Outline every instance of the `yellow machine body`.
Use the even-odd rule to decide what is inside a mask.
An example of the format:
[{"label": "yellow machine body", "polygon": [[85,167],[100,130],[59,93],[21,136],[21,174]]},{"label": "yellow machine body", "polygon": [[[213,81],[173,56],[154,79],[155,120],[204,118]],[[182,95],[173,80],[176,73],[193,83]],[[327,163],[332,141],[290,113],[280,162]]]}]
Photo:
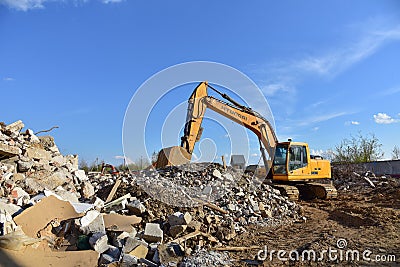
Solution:
[{"label": "yellow machine body", "polygon": [[275,155],[272,167],[272,175],[273,180],[284,181],[301,181],[331,178],[331,169],[330,162],[319,157],[311,157],[308,144],[303,142],[281,142],[276,145]]}]

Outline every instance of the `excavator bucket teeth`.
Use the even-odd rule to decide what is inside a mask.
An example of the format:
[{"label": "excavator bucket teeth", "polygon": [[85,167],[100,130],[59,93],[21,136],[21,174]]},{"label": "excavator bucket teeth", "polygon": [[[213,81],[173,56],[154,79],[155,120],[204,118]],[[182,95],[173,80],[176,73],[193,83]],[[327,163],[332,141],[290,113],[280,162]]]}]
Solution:
[{"label": "excavator bucket teeth", "polygon": [[159,152],[157,161],[155,165],[156,169],[163,168],[169,166],[175,166],[185,164],[190,162],[191,158],[191,154],[190,154],[182,147],[178,146],[174,146],[172,147],[164,148]]}]

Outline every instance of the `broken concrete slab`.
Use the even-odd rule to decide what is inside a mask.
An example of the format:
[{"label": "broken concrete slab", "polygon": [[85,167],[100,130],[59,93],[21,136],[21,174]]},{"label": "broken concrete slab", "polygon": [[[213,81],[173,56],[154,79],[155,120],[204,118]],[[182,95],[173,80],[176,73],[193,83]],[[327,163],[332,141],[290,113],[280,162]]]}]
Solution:
[{"label": "broken concrete slab", "polygon": [[124,253],[128,253],[132,251],[135,248],[140,245],[146,246],[147,248],[148,244],[144,241],[134,237],[127,237],[125,241],[125,243],[122,250]]},{"label": "broken concrete slab", "polygon": [[29,246],[24,249],[20,251],[15,251],[4,249],[0,249],[2,255],[7,255],[7,257],[0,257],[0,266],[7,266],[7,260],[13,262],[13,266],[24,267],[31,267],[54,266],[83,266],[87,267],[92,266],[97,266],[99,256],[98,252],[92,250],[76,251],[65,251],[61,252],[55,251],[51,251],[48,247],[46,243],[45,245],[41,246],[36,249]]},{"label": "broken concrete slab", "polygon": [[146,207],[138,200],[134,200],[134,201],[127,204],[126,206],[130,212],[130,213],[135,215],[139,215],[143,214],[146,210]]},{"label": "broken concrete slab", "polygon": [[20,148],[2,143],[0,143],[0,158],[7,158],[12,157],[18,155],[22,153]]},{"label": "broken concrete slab", "polygon": [[189,224],[192,219],[192,217],[189,212],[184,213],[184,214],[180,212],[177,212],[173,214],[168,216],[168,221],[171,226],[178,225],[185,225]]},{"label": "broken concrete slab", "polygon": [[89,239],[89,243],[95,251],[101,253],[105,252],[108,248],[109,247],[108,243],[108,239],[106,234],[102,233],[94,233]]},{"label": "broken concrete slab", "polygon": [[76,170],[74,173],[77,178],[78,178],[80,182],[87,181],[88,179],[88,177],[86,175],[84,170]]},{"label": "broken concrete slab", "polygon": [[25,125],[24,124],[21,120],[19,120],[14,122],[10,124],[9,124],[4,128],[6,132],[20,132]]},{"label": "broken concrete slab", "polygon": [[20,229],[11,229],[11,231],[7,232],[5,232],[5,234],[0,236],[0,247],[5,249],[18,251],[21,250],[27,246],[40,242],[41,240],[37,238],[34,238],[26,236],[24,232],[19,228]]},{"label": "broken concrete slab", "polygon": [[39,160],[41,159],[49,161],[52,158],[50,152],[45,150],[41,148],[32,147],[28,147],[26,150],[26,155],[27,157]]},{"label": "broken concrete slab", "polygon": [[96,210],[90,210],[84,215],[86,216],[81,217],[79,221],[80,223],[80,229],[84,234],[97,233],[101,233],[105,234],[106,233],[105,228],[105,224],[103,218],[103,214],[102,214]]},{"label": "broken concrete slab", "polygon": [[14,220],[18,226],[20,226],[26,235],[32,237],[36,237],[38,232],[42,229],[46,227],[47,224],[56,218],[60,221],[73,218],[81,217],[81,215],[75,212],[75,210],[71,204],[67,201],[63,201],[58,199],[54,196],[50,196],[45,198],[44,198],[34,206],[28,208],[14,218]]},{"label": "broken concrete slab", "polygon": [[139,224],[142,220],[143,219],[134,215],[130,216],[129,216],[112,213],[110,214],[105,214],[103,215],[105,226],[106,229],[112,231],[121,231],[130,232],[134,231],[134,227],[132,226]]},{"label": "broken concrete slab", "polygon": [[129,255],[133,256],[139,259],[144,258],[146,258],[146,256],[148,253],[148,247],[141,244],[137,246],[130,252],[129,251]]},{"label": "broken concrete slab", "polygon": [[122,258],[121,267],[129,267],[134,266],[138,264],[138,262],[137,258],[133,256],[128,254],[124,254]]},{"label": "broken concrete slab", "polygon": [[155,223],[147,223],[145,227],[145,229],[143,237],[144,240],[150,243],[155,243],[159,242],[162,243],[163,239],[163,232],[159,224]]},{"label": "broken concrete slab", "polygon": [[83,181],[81,185],[81,193],[82,197],[87,198],[89,198],[95,195],[95,189],[92,184],[88,181]]},{"label": "broken concrete slab", "polygon": [[0,209],[0,237],[7,234],[14,232],[17,228],[17,227],[13,220],[11,215],[8,211]]}]

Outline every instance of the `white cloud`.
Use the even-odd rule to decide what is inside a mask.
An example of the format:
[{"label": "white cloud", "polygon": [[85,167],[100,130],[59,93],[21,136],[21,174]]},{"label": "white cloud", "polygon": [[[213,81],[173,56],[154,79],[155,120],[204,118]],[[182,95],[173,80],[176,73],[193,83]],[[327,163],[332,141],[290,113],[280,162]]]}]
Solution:
[{"label": "white cloud", "polygon": [[379,113],[375,115],[372,116],[374,117],[374,121],[378,124],[389,124],[398,122],[399,120],[394,119],[390,116],[385,113]]},{"label": "white cloud", "polygon": [[361,34],[343,44],[337,43],[332,45],[333,48],[329,51],[321,52],[320,55],[309,55],[303,58],[269,64],[263,68],[256,71],[263,74],[267,73],[271,77],[275,77],[276,81],[262,82],[267,85],[263,87],[263,91],[269,96],[281,91],[284,92],[296,92],[296,85],[302,81],[308,75],[335,76],[357,63],[367,58],[375,53],[384,45],[393,40],[400,40],[400,24],[394,24],[387,21],[383,23],[370,22],[366,21],[355,29],[357,33],[361,32]]},{"label": "white cloud", "polygon": [[108,4],[111,3],[118,3],[123,1],[125,0],[102,0],[102,3]]},{"label": "white cloud", "polygon": [[393,87],[386,90],[381,93],[381,95],[386,96],[395,94],[400,93],[400,86],[398,87]]},{"label": "white cloud", "polygon": [[279,83],[271,83],[264,86],[261,89],[267,97],[268,96],[273,96],[280,92],[283,93],[292,93],[294,92],[294,88],[288,85],[283,82]]},{"label": "white cloud", "polygon": [[49,0],[0,0],[0,4],[7,6],[12,9],[20,10],[25,11],[32,9],[44,8],[44,6],[43,4]]},{"label": "white cloud", "polygon": [[304,120],[298,123],[299,126],[305,126],[316,123],[325,121],[342,116],[350,114],[351,113],[345,112],[336,112],[338,113],[334,113],[317,116],[304,119]]},{"label": "white cloud", "polygon": [[311,130],[316,131],[320,130],[319,129],[319,127],[315,127]]},{"label": "white cloud", "polygon": [[400,40],[400,25],[396,25],[393,27],[384,29],[364,31],[364,34],[359,39],[348,44],[339,49],[332,51],[320,56],[311,56],[309,57],[294,63],[292,68],[305,71],[306,72],[315,73],[323,76],[327,75],[330,76],[334,76],[345,70],[355,64],[363,60],[377,52],[381,47],[390,41],[395,40]]},{"label": "white cloud", "polygon": [[15,81],[15,79],[11,77],[4,77],[3,80],[6,81]]},{"label": "white cloud", "polygon": [[[131,159],[128,157],[125,162],[127,164],[134,164],[135,162]],[[121,155],[114,156],[115,159],[122,160],[120,159],[124,160],[125,158],[125,157]]]},{"label": "white cloud", "polygon": [[[68,2],[73,2],[75,5],[80,2],[85,3],[89,1],[90,0],[73,0],[75,1],[67,0],[0,0],[0,5],[3,5],[8,7],[8,8],[17,10],[22,11],[27,11],[33,9],[38,9],[45,8],[45,3],[54,2],[59,2],[63,3]],[[113,3],[117,3],[125,1],[126,0],[98,0],[102,3],[106,4]]]},{"label": "white cloud", "polygon": [[360,125],[360,122],[356,121],[347,121],[346,120],[345,125]]}]

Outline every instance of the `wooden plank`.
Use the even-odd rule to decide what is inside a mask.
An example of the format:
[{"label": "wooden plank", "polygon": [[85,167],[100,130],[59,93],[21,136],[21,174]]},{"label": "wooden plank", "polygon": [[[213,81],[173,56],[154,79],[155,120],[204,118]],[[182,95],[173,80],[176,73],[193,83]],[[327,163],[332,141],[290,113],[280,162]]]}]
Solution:
[{"label": "wooden plank", "polygon": [[113,187],[108,196],[106,200],[106,203],[111,201],[113,198],[118,188],[121,183],[121,179],[117,179]]}]

